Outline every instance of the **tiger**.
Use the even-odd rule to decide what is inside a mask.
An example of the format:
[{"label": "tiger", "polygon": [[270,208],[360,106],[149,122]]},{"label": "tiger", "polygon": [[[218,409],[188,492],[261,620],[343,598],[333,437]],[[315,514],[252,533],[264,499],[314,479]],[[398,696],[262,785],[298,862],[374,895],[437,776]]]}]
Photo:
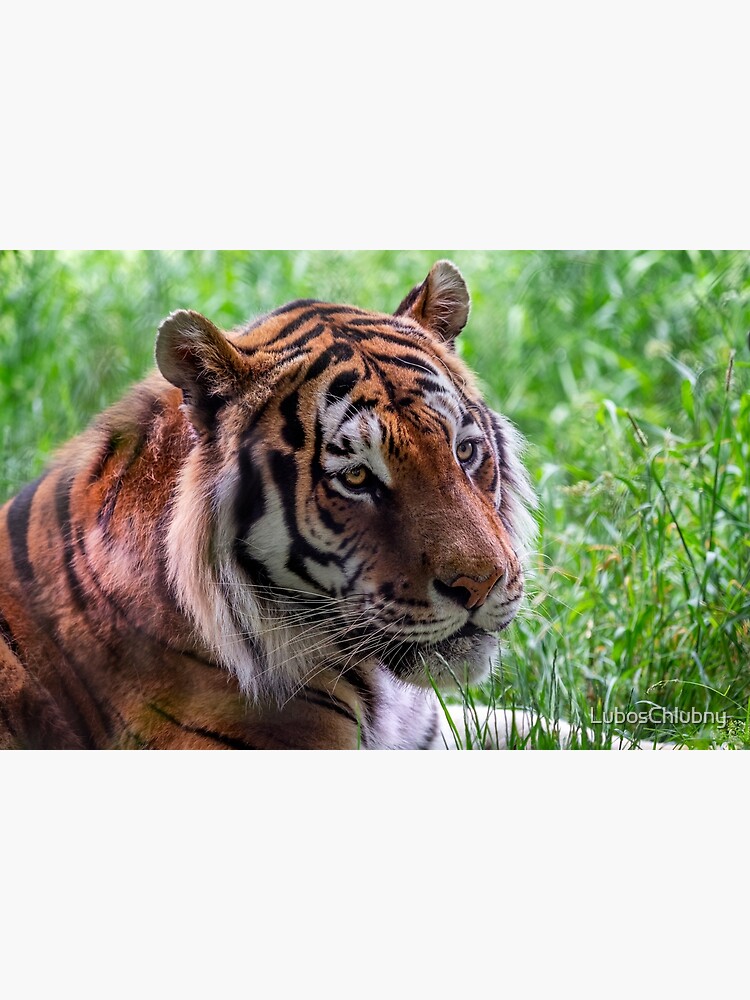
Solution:
[{"label": "tiger", "polygon": [[[0,509],[0,748],[12,749],[454,749],[467,713],[446,706],[441,690],[483,681],[497,659],[499,638],[521,608],[535,527],[535,493],[522,460],[524,441],[512,422],[489,407],[455,345],[472,305],[466,282],[454,263],[441,259],[390,314],[311,299],[296,300],[227,333],[191,308],[173,311],[157,329],[154,371],[59,451],[46,470]],[[528,715],[497,711],[481,745],[503,746],[534,724]]]}]

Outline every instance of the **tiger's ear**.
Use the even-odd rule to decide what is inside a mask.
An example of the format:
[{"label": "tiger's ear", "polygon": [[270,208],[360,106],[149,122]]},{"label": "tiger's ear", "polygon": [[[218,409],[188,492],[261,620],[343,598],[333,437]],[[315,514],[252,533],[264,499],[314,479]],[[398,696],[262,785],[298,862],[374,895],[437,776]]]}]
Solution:
[{"label": "tiger's ear", "polygon": [[236,390],[243,375],[247,374],[249,365],[243,356],[217,327],[201,314],[191,310],[179,310],[170,314],[161,324],[158,331],[155,354],[158,367],[167,380],[182,390],[189,418],[197,430],[207,430],[214,424],[216,415],[220,409]]},{"label": "tiger's ear", "polygon": [[451,345],[466,324],[470,308],[470,296],[464,279],[457,267],[449,260],[441,260],[434,264],[424,282],[412,289],[396,310],[394,315],[405,315],[412,318],[447,344]]}]

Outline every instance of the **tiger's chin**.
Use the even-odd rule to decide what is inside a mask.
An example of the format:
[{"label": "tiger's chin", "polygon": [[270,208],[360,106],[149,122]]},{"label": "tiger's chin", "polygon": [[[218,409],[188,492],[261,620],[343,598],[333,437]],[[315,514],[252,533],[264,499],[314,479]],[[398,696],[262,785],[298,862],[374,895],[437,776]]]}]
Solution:
[{"label": "tiger's chin", "polygon": [[383,664],[400,679],[421,687],[437,687],[443,690],[479,683],[488,676],[498,656],[498,640],[497,635],[473,628],[470,634],[459,634],[431,645],[422,645],[415,643],[404,643]]}]

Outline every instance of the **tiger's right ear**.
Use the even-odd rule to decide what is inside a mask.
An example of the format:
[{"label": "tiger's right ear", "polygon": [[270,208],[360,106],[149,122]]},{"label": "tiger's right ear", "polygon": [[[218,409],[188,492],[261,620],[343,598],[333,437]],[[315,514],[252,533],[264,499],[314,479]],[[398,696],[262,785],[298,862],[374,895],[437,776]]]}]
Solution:
[{"label": "tiger's right ear", "polygon": [[452,346],[456,338],[464,328],[468,319],[470,308],[470,296],[464,279],[457,267],[451,261],[441,260],[434,264],[425,280],[419,285],[412,289],[396,310],[394,316],[404,315],[415,320],[446,344]]},{"label": "tiger's right ear", "polygon": [[168,381],[182,390],[189,418],[198,431],[210,429],[219,410],[235,392],[241,379],[249,370],[248,362],[221,331],[200,313],[190,310],[179,310],[170,314],[160,325],[156,343],[156,362],[161,372]]}]

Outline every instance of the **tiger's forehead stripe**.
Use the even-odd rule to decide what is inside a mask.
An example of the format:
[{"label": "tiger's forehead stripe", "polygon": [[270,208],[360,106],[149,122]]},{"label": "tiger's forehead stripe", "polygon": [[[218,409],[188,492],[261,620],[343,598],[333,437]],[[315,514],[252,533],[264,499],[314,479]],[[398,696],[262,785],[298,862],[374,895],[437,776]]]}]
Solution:
[{"label": "tiger's forehead stripe", "polygon": [[[415,323],[404,318],[381,314],[366,313],[354,307],[307,300],[303,300],[259,319],[254,324],[234,332],[232,339],[238,349],[247,354],[264,349],[283,354],[300,351],[310,342],[319,350],[321,343],[320,337],[337,339],[344,338],[350,342],[373,345],[377,340],[383,342],[386,350],[380,358],[387,363],[423,367],[430,375],[457,363],[460,367],[460,380],[467,382],[470,377],[463,365],[445,351]],[[388,354],[387,349],[398,347],[398,356]],[[424,354],[420,354],[420,348],[424,348]]]},{"label": "tiger's forehead stripe", "polygon": [[[396,403],[393,389],[404,390],[404,376],[413,373],[412,391],[423,404],[427,394],[436,392],[458,398],[458,412],[448,415],[445,409],[455,409],[451,404],[439,403],[436,409],[445,421],[462,420],[464,409],[482,399],[472,376],[461,360],[428,335],[415,323],[406,317],[369,313],[355,307],[310,300],[300,300],[272,313],[232,335],[237,347],[248,356],[265,355],[272,373],[276,367],[310,363],[303,378],[312,379],[335,363],[353,359],[355,354],[364,375],[375,369],[380,376],[390,404]],[[452,429],[448,438],[456,437]],[[389,378],[389,370],[397,370]]]}]

